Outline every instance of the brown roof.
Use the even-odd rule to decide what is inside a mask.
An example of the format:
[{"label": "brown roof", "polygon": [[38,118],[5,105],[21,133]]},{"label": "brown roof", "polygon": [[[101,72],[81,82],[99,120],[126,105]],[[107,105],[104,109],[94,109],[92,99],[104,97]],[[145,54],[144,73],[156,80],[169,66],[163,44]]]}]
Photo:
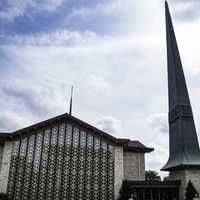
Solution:
[{"label": "brown roof", "polygon": [[9,140],[13,137],[10,135],[12,134],[8,133],[3,132],[5,133],[1,132],[0,132],[0,143],[1,145],[4,141]]},{"label": "brown roof", "polygon": [[149,148],[142,144],[141,142],[137,141],[131,141],[131,140],[125,145],[124,146],[124,150],[127,151],[140,152],[143,150],[141,149],[146,149],[146,153],[147,151],[148,153],[153,151],[154,150],[153,148]]},{"label": "brown roof", "polygon": [[138,141],[132,141],[128,139],[126,139],[116,138],[97,128],[75,117],[70,115],[67,113],[60,115],[41,122],[27,127],[10,133],[0,133],[0,141],[12,140],[12,139],[24,137],[28,135],[32,134],[37,130],[39,130],[44,128],[48,125],[52,125],[60,121],[70,120],[68,121],[73,124],[74,123],[78,126],[96,136],[102,139],[104,139],[116,145],[123,145],[126,151],[143,152],[143,153],[150,152],[154,150],[153,148],[148,148]]}]

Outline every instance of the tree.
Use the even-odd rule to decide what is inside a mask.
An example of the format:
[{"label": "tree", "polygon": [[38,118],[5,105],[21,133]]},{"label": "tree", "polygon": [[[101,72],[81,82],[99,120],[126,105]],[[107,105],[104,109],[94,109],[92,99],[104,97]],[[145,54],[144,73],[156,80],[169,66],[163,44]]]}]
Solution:
[{"label": "tree", "polygon": [[129,184],[125,181],[123,181],[122,186],[119,193],[119,197],[118,200],[128,200],[130,198],[131,194],[131,189]]},{"label": "tree", "polygon": [[158,174],[158,172],[151,170],[147,170],[149,171],[145,171],[145,180],[148,181],[161,181],[161,178]]},{"label": "tree", "polygon": [[199,197],[199,195],[197,191],[190,180],[189,181],[186,189],[186,193],[185,197],[186,195],[186,200],[192,200],[194,199],[192,198]]},{"label": "tree", "polygon": [[165,176],[164,178],[163,176],[163,181],[169,181],[169,176]]}]

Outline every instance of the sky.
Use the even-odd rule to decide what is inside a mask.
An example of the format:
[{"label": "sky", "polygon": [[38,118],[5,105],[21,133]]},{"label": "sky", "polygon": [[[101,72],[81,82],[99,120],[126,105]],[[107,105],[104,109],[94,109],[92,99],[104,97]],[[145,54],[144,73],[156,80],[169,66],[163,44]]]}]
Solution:
[{"label": "sky", "polygon": [[[168,107],[167,84],[166,50],[164,0],[142,0],[138,1],[128,0],[0,0],[0,132],[11,132],[69,111],[70,87],[74,84],[73,109],[73,115],[78,118],[99,128],[116,137],[138,140],[147,146],[155,148],[154,152],[146,155],[146,168],[159,171],[168,160],[168,124],[167,117]],[[199,90],[200,80],[200,61],[198,44],[200,32],[200,23],[199,0],[169,0],[169,4],[182,60],[194,114],[198,136],[200,138],[200,108],[199,104],[200,96]],[[159,172],[162,176],[166,174]]]}]

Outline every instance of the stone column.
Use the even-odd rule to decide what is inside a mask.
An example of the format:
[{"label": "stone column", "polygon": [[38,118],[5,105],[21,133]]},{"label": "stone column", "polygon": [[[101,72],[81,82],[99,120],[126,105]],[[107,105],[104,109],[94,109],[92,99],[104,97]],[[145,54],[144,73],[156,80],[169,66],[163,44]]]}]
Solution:
[{"label": "stone column", "polygon": [[186,170],[186,169],[184,170],[174,171],[170,172],[170,180],[179,180],[181,181],[181,185],[179,190],[180,200],[184,200],[185,198],[185,194],[186,190],[189,180],[191,180],[191,181],[198,192],[200,196],[200,170],[188,170],[190,169]]},{"label": "stone column", "polygon": [[2,164],[0,174],[0,193],[6,193],[7,191],[8,178],[9,174],[10,165],[12,149],[12,142],[10,141],[6,141],[4,147],[3,153]]},{"label": "stone column", "polygon": [[123,179],[124,179],[124,175],[123,160],[123,146],[116,146],[115,149],[115,159],[114,174],[115,174],[114,183],[115,199],[116,200],[117,200],[118,196],[119,196],[119,192],[121,188]]}]

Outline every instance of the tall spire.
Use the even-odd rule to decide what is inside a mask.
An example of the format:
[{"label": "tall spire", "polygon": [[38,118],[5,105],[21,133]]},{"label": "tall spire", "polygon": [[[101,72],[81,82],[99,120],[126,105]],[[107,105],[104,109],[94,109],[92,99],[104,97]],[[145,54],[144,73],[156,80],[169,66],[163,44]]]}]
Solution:
[{"label": "tall spire", "polygon": [[162,170],[171,170],[180,168],[193,167],[200,167],[200,153],[198,141],[194,122],[192,110],[190,103],[189,96],[186,84],[183,70],[180,56],[173,26],[169,10],[168,4],[169,3],[165,2],[166,26],[167,48],[167,57],[168,79],[168,85],[169,107],[169,122],[170,152],[169,159],[167,163]]},{"label": "tall spire", "polygon": [[187,89],[181,61],[177,44],[175,35],[171,18],[169,10],[168,4],[169,3],[165,2],[166,22],[166,27],[167,47],[167,53],[168,73],[169,94],[169,110],[172,110],[176,105],[181,104],[186,105],[190,105],[190,102],[188,93]]},{"label": "tall spire", "polygon": [[72,111],[73,97],[73,84],[71,88],[71,92],[70,103],[69,114],[72,115]]}]

